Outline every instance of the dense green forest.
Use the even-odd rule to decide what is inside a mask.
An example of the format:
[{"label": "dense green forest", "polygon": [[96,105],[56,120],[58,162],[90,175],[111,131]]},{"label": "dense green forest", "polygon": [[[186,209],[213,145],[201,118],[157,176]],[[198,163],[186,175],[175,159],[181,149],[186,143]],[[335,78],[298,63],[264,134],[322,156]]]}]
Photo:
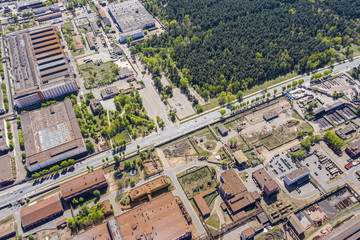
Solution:
[{"label": "dense green forest", "polygon": [[146,63],[155,76],[164,70],[173,83],[184,88],[190,83],[204,98],[215,97],[224,90],[236,94],[239,90],[243,91],[266,81],[293,71],[304,73],[346,57],[353,57],[354,48],[359,48],[360,0],[220,0],[144,0],[144,6],[154,13],[158,15],[169,31],[145,41],[132,47],[132,51],[139,53],[141,60]]}]

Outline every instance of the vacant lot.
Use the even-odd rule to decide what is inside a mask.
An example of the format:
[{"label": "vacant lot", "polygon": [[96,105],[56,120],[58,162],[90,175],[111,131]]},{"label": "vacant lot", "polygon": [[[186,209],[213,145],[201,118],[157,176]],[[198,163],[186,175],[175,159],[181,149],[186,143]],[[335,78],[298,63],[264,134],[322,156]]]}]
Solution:
[{"label": "vacant lot", "polygon": [[202,167],[190,173],[184,175],[178,178],[179,181],[184,191],[187,195],[188,197],[192,197],[197,194],[202,192],[212,187],[215,187],[217,183],[216,180],[215,175],[213,175],[208,167]]},{"label": "vacant lot", "polygon": [[83,76],[85,80],[85,87],[88,88],[92,88],[110,83],[113,81],[111,81],[112,75],[112,67],[117,65],[111,62],[107,62],[98,64],[94,64],[94,62],[90,62],[79,66],[79,70]]}]

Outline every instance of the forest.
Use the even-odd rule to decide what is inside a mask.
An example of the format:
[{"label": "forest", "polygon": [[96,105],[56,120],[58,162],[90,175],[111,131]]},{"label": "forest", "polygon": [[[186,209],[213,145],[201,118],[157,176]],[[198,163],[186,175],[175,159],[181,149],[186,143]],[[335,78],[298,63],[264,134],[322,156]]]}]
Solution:
[{"label": "forest", "polygon": [[216,97],[225,90],[234,94],[246,90],[282,75],[295,71],[299,73],[305,73],[346,58],[353,58],[354,48],[359,48],[360,14],[360,1],[354,0],[228,0],[217,1],[213,0],[184,0],[180,1],[172,0],[145,0],[143,5],[161,19],[168,31],[158,36],[154,36],[132,47],[132,51],[138,53],[141,59],[156,76],[163,70],[174,84],[181,87],[181,82],[188,82],[205,98]]}]

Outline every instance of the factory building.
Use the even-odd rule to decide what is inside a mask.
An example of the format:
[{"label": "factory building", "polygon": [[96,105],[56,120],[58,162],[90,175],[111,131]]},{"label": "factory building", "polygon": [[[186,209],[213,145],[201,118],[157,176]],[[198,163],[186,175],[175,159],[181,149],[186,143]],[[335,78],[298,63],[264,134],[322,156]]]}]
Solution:
[{"label": "factory building", "polygon": [[295,183],[299,183],[307,180],[308,178],[309,180],[309,175],[310,171],[307,167],[303,166],[299,168],[298,169],[293,171],[289,173],[284,176],[284,182],[289,186]]},{"label": "factory building", "polygon": [[20,115],[20,120],[23,134],[26,157],[26,163],[27,169],[31,172],[44,168],[57,163],[61,161],[76,157],[87,153],[84,141],[82,137],[78,123],[70,100],[68,99],[60,103],[29,112],[26,112]]},{"label": "factory building", "polygon": [[63,44],[57,33],[57,28],[52,26],[48,27],[37,27],[22,30],[7,34],[7,39],[9,46],[10,57],[12,69],[12,74],[14,77],[14,86],[15,90],[14,99],[15,104],[19,109],[36,103],[54,98],[66,94],[73,92],[78,91],[78,87],[73,78],[73,75],[68,58],[63,49]]},{"label": "factory building", "polygon": [[108,11],[110,15],[118,26],[120,30],[124,33],[136,30],[140,30],[153,27],[155,26],[155,20],[150,14],[138,0],[131,0],[125,1],[120,3],[109,6]]}]

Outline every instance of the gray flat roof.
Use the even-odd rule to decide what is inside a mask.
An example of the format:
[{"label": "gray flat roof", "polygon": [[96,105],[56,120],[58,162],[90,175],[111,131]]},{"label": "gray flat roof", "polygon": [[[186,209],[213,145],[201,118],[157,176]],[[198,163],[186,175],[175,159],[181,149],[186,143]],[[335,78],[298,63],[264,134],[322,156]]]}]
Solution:
[{"label": "gray flat roof", "polygon": [[310,172],[310,171],[307,167],[303,166],[300,167],[300,168],[291,172],[287,174],[286,173],[287,178],[291,181],[295,180],[300,177]]}]

